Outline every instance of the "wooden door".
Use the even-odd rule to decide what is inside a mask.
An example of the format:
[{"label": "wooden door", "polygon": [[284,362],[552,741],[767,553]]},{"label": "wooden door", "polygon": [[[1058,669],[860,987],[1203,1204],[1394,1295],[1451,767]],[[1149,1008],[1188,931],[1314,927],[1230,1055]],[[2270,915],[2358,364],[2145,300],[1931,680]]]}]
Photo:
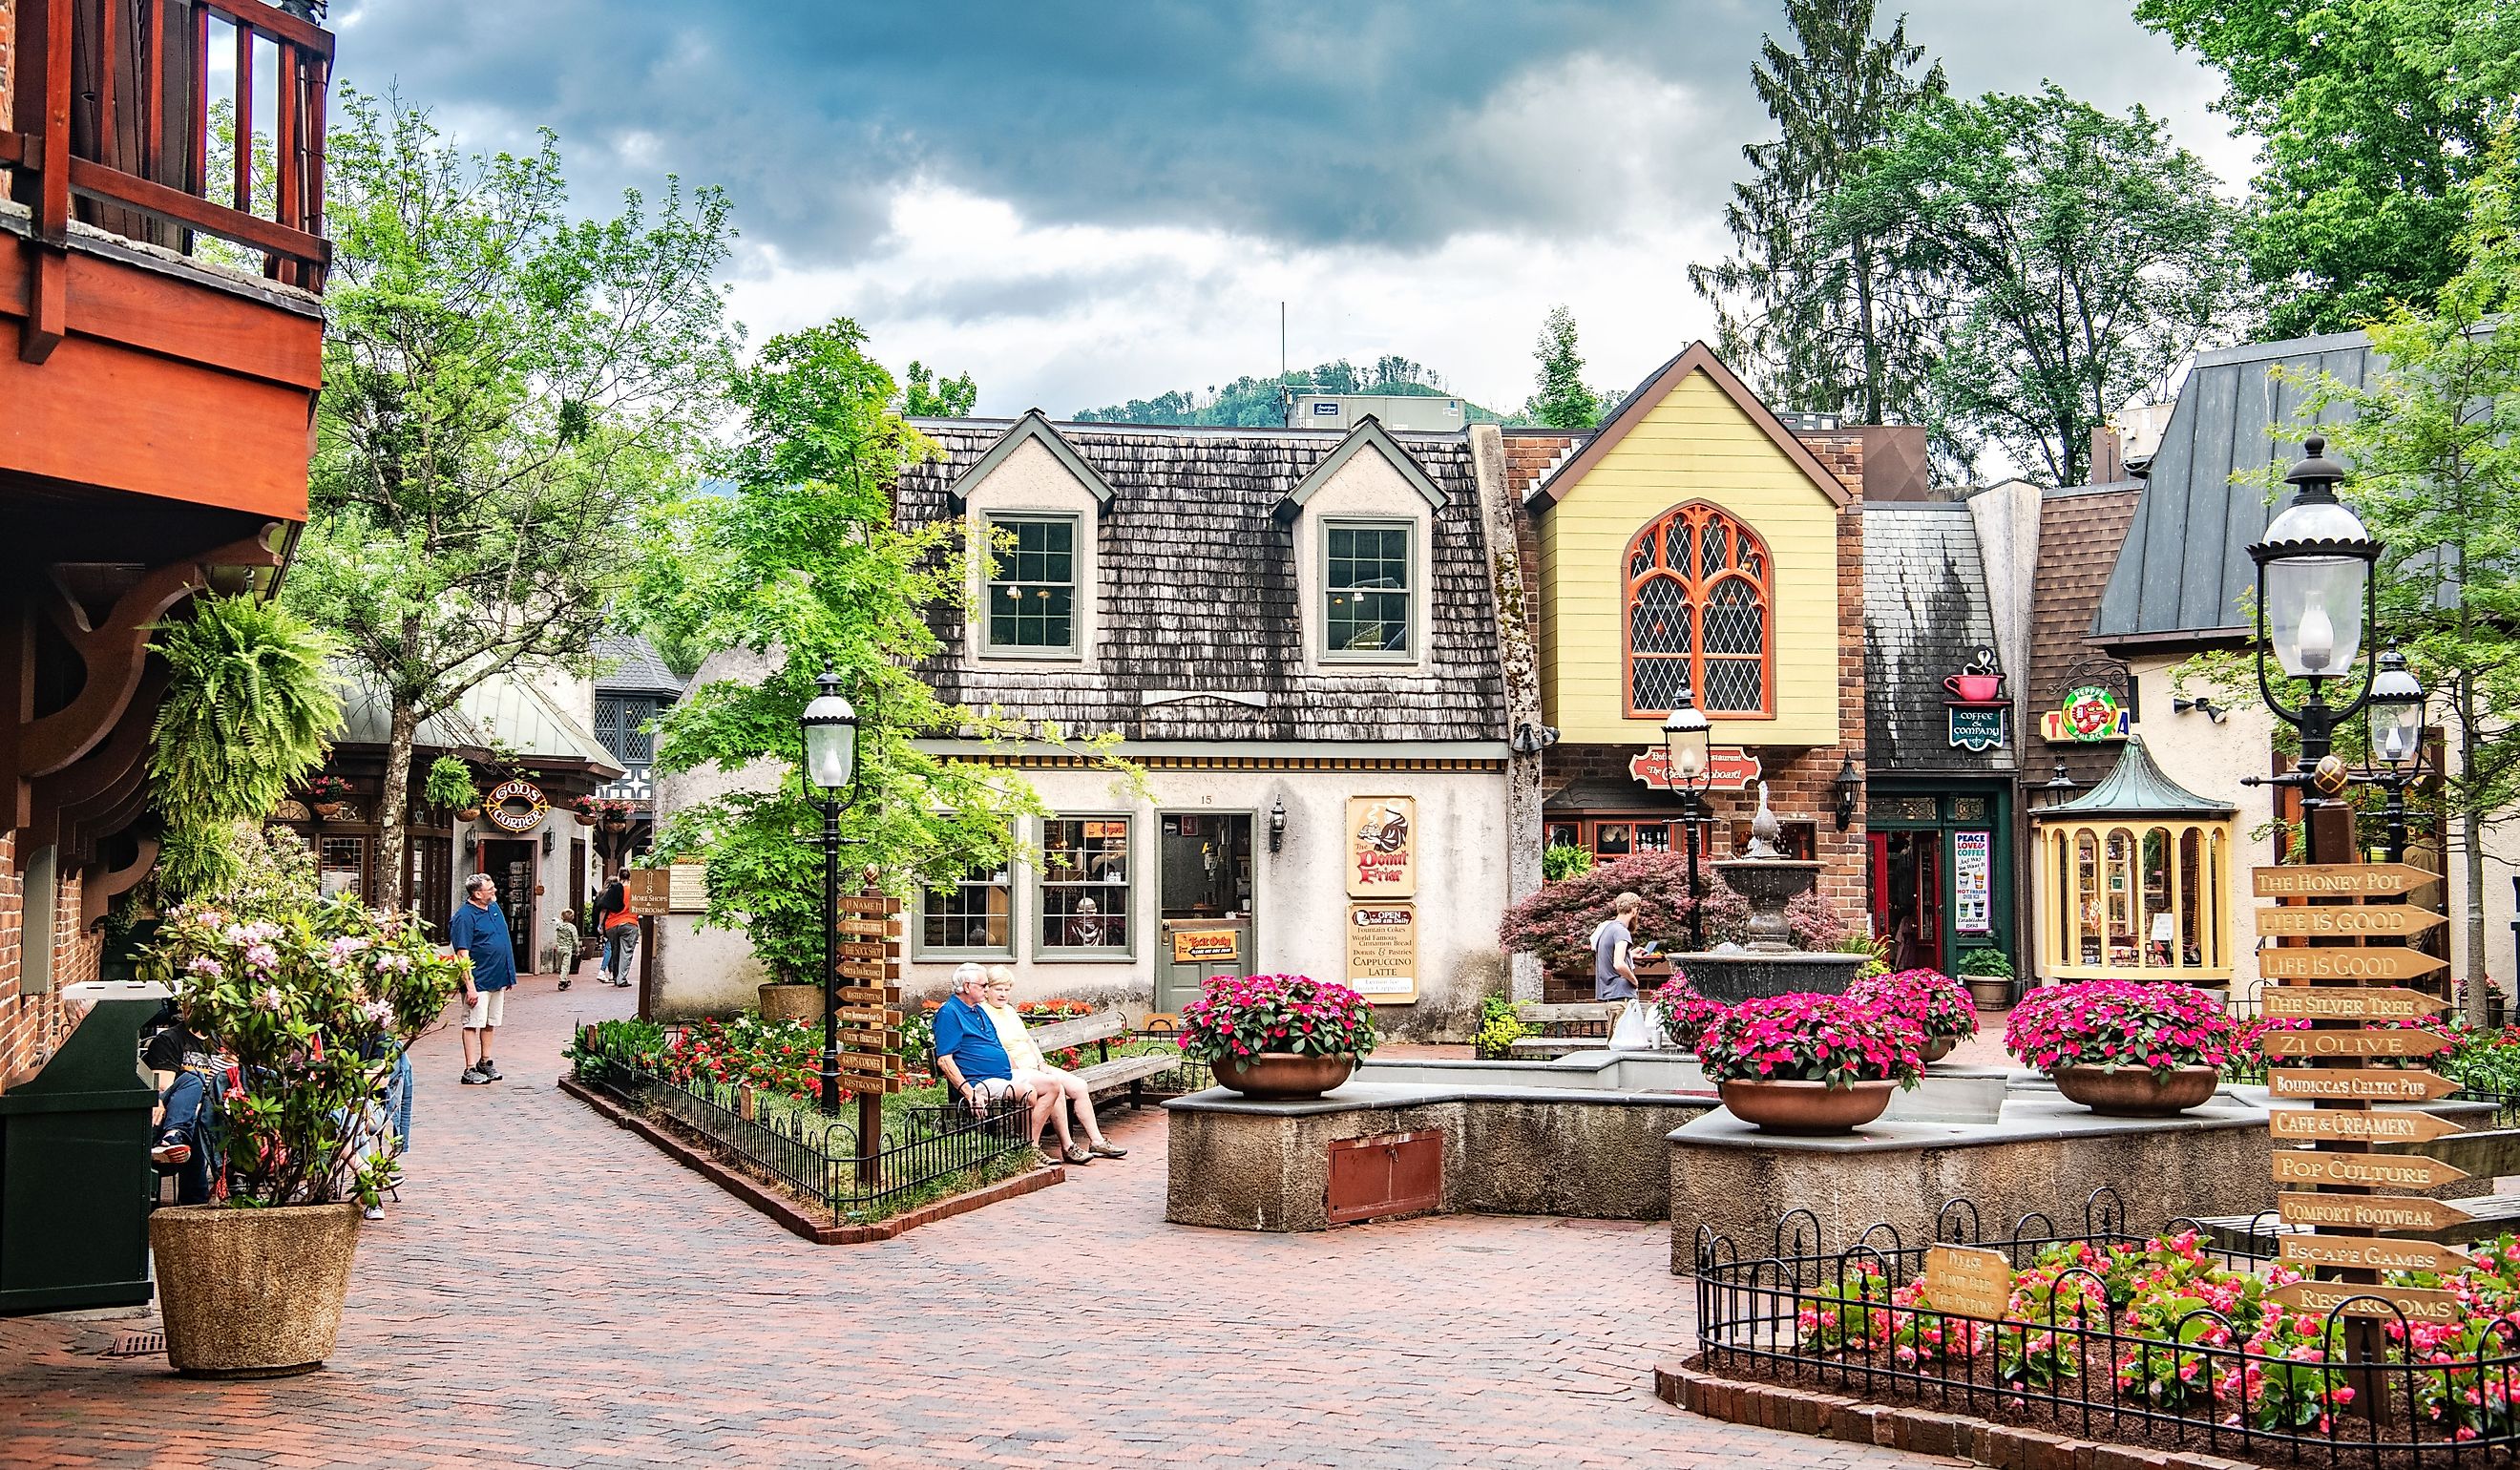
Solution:
[{"label": "wooden door", "polygon": [[517,971],[520,976],[533,970],[533,937],[536,932],[535,894],[539,854],[538,841],[491,840],[479,844],[480,870],[491,875],[497,885],[498,900],[508,919]]}]

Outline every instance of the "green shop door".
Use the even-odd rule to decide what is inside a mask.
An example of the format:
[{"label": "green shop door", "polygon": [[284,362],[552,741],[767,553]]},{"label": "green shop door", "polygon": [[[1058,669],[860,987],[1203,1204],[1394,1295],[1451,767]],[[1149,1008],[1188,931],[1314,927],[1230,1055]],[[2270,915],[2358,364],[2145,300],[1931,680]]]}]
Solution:
[{"label": "green shop door", "polygon": [[1250,814],[1200,812],[1159,813],[1158,883],[1160,911],[1153,996],[1155,1011],[1176,1014],[1211,976],[1251,974],[1255,940]]},{"label": "green shop door", "polygon": [[1891,942],[1893,967],[1920,966],[1954,974],[1967,951],[1994,947],[2020,963],[2014,947],[2010,791],[2002,782],[1956,784],[1936,789],[1896,787],[1878,779],[1868,806],[1870,909],[1875,936]]}]

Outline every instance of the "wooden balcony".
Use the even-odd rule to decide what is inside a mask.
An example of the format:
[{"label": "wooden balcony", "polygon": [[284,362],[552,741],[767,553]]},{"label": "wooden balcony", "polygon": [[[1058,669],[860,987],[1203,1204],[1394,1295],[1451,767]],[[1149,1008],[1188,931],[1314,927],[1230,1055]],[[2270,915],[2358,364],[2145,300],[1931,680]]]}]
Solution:
[{"label": "wooden balcony", "polygon": [[323,132],[334,38],[313,23],[260,0],[0,0],[0,27],[14,22],[0,153],[0,488],[19,475],[56,487],[85,485],[290,520],[303,519],[311,408],[321,378],[321,290],[331,247],[322,236]]}]

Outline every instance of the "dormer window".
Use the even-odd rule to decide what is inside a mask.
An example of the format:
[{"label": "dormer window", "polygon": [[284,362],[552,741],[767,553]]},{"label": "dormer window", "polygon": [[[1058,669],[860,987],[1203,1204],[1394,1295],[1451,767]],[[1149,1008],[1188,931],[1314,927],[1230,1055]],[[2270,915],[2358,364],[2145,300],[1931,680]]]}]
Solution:
[{"label": "dormer window", "polygon": [[1000,656],[1073,656],[1077,651],[1076,622],[1078,519],[1073,515],[995,514],[985,517],[996,570],[985,586],[985,651]]},{"label": "dormer window", "polygon": [[1330,521],[1326,523],[1323,577],[1325,654],[1333,660],[1407,660],[1414,656],[1415,607],[1415,523],[1408,521]]}]

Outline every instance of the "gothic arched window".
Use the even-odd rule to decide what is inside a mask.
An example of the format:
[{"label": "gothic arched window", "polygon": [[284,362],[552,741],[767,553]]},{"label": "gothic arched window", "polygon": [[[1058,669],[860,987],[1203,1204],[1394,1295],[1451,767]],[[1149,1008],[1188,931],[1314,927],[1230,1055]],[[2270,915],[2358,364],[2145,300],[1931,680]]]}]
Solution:
[{"label": "gothic arched window", "polygon": [[1772,714],[1774,700],[1769,620],[1772,564],[1767,546],[1754,532],[1718,507],[1696,501],[1669,511],[1631,540],[1625,557],[1627,700],[1630,715],[1668,714],[1683,685],[1692,689],[1698,707],[1715,716]]}]

